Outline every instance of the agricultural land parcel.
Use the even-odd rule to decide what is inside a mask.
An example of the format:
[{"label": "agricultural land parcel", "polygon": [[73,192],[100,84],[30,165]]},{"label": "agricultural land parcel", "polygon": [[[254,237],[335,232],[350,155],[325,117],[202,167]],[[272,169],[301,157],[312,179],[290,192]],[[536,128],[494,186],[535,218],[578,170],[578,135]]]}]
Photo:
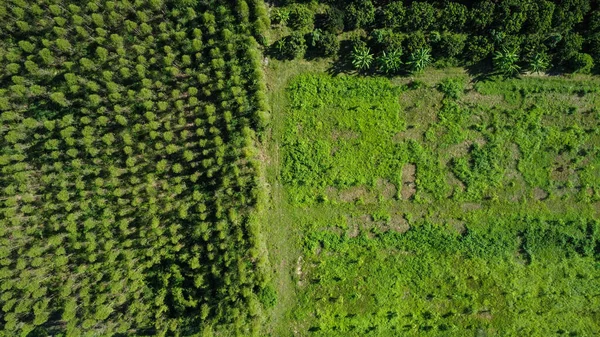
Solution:
[{"label": "agricultural land parcel", "polygon": [[433,70],[411,79],[364,78],[313,72],[327,66],[318,62],[296,62],[292,64],[273,62],[271,66],[273,121],[267,172],[272,192],[270,258],[279,276],[274,277],[280,298],[272,316],[271,333],[275,336],[532,336],[568,335],[591,336],[600,333],[598,264],[600,225],[598,219],[600,188],[599,80],[589,77],[536,77],[494,82],[475,82],[461,69]]}]

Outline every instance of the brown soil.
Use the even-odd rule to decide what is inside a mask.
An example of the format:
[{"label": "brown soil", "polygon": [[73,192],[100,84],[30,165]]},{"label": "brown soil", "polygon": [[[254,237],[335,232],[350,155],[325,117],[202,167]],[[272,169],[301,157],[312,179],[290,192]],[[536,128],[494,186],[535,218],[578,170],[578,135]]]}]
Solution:
[{"label": "brown soil", "polygon": [[359,199],[368,196],[369,192],[366,187],[362,186],[354,186],[356,187],[351,187],[345,190],[340,191],[338,195],[340,200],[346,202],[354,202]]},{"label": "brown soil", "polygon": [[548,193],[544,190],[542,188],[536,187],[533,189],[533,193],[535,200],[544,200],[548,197]]},{"label": "brown soil", "polygon": [[416,192],[416,186],[415,182],[416,166],[415,164],[407,164],[403,166],[402,175],[402,185],[401,194],[402,200],[409,200]]},{"label": "brown soil", "polygon": [[385,179],[378,178],[376,184],[376,188],[380,195],[382,195],[384,199],[391,199],[396,195],[397,191],[397,190],[396,186],[389,181]]}]

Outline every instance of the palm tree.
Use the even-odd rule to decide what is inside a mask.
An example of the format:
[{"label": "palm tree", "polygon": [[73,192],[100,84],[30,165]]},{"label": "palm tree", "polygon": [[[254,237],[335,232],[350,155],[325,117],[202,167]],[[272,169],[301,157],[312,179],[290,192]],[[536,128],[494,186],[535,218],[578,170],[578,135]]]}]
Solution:
[{"label": "palm tree", "polygon": [[379,65],[380,70],[387,74],[395,72],[399,70],[402,63],[401,59],[402,51],[398,49],[395,49],[387,53],[384,51],[381,56],[378,57],[377,61]]},{"label": "palm tree", "polygon": [[370,49],[364,46],[359,47],[355,47],[351,55],[352,60],[352,64],[356,70],[366,70],[370,68],[373,61],[373,55],[370,53]]},{"label": "palm tree", "polygon": [[519,57],[515,50],[509,50],[503,47],[502,51],[497,51],[493,59],[495,68],[502,74],[507,77],[512,77],[518,75],[520,72],[521,67],[517,64]]},{"label": "palm tree", "polygon": [[547,69],[549,66],[549,61],[547,55],[544,53],[536,53],[529,61],[529,65],[532,71],[538,74],[543,71]]},{"label": "palm tree", "polygon": [[430,49],[426,48],[421,48],[411,53],[408,64],[410,65],[413,72],[420,72],[424,70],[432,61]]}]

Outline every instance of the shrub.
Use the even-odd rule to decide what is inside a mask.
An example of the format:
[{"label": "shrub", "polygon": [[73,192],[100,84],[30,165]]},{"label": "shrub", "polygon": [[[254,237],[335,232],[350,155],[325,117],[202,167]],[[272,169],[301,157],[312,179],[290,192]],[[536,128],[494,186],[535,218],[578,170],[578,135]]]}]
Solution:
[{"label": "shrub", "polygon": [[301,32],[295,31],[290,34],[290,35],[283,38],[275,43],[274,47],[276,51],[280,57],[290,59],[299,58],[304,56],[307,47],[304,35]]},{"label": "shrub", "polygon": [[316,48],[320,55],[327,57],[336,56],[340,48],[340,43],[336,34],[329,32],[322,32],[318,40],[314,42],[314,47]]},{"label": "shrub", "polygon": [[435,8],[430,4],[426,2],[413,2],[409,8],[406,19],[406,22],[408,22],[407,28],[414,30],[421,30],[425,31],[430,29],[435,24],[437,17],[437,12]]},{"label": "shrub", "polygon": [[519,57],[515,50],[511,50],[504,48],[502,50],[495,53],[493,61],[495,70],[507,77],[512,77],[518,75],[520,71],[520,67],[517,63],[519,59]]},{"label": "shrub", "polygon": [[405,48],[407,52],[411,53],[419,49],[423,48],[428,47],[427,41],[425,35],[422,31],[418,31],[408,35],[404,42]]},{"label": "shrub", "polygon": [[569,32],[569,33],[564,34],[562,38],[558,44],[557,51],[555,55],[559,62],[559,63],[563,65],[570,62],[577,53],[581,52],[584,40],[580,34],[576,33]]},{"label": "shrub", "polygon": [[361,28],[370,25],[374,21],[375,17],[375,8],[371,0],[354,0],[346,6],[345,13],[345,19],[346,23],[349,28],[354,29]]},{"label": "shrub", "polygon": [[389,28],[400,29],[404,27],[405,23],[406,9],[402,1],[393,1],[382,8],[380,12],[380,21],[384,27]]},{"label": "shrub", "polygon": [[548,57],[545,53],[539,52],[535,54],[529,59],[529,67],[531,71],[539,74],[541,72],[545,70],[549,67],[549,61]]},{"label": "shrub", "polygon": [[447,78],[443,80],[438,84],[438,90],[444,94],[447,98],[457,99],[461,97],[464,92],[465,87],[464,80],[457,78]]},{"label": "shrub", "polygon": [[323,23],[323,28],[330,32],[337,34],[341,33],[344,29],[344,12],[336,7],[331,7],[325,12],[325,17]]},{"label": "shrub", "polygon": [[400,33],[396,33],[390,29],[387,29],[376,29],[371,32],[370,36],[372,41],[378,50],[381,50],[385,49],[389,50],[398,49],[402,49],[402,42],[404,41],[405,35]]},{"label": "shrub", "polygon": [[466,42],[466,58],[471,62],[475,63],[480,61],[488,57],[493,50],[493,46],[487,37],[483,36],[473,36]]},{"label": "shrub", "polygon": [[468,17],[468,10],[466,6],[455,2],[450,2],[443,10],[440,18],[441,22],[441,28],[444,30],[458,31],[462,31],[464,27]]},{"label": "shrub", "polygon": [[304,31],[313,29],[314,19],[314,14],[306,5],[295,4],[289,7],[289,14],[288,25],[295,30]]},{"label": "shrub", "polygon": [[572,71],[576,73],[589,74],[594,66],[594,61],[591,55],[584,53],[578,53],[573,55],[569,61],[569,65]]},{"label": "shrub", "polygon": [[272,23],[277,24],[281,24],[285,25],[288,21],[290,17],[290,13],[288,9],[284,8],[276,8],[272,11],[271,15],[271,19]]},{"label": "shrub", "polygon": [[485,1],[478,2],[471,12],[471,19],[473,27],[478,30],[482,31],[486,30],[490,27],[494,20],[495,3],[490,0],[483,0]]},{"label": "shrub", "polygon": [[586,45],[586,49],[591,56],[596,60],[600,60],[600,33],[596,33],[587,38]]},{"label": "shrub", "polygon": [[454,58],[458,57],[462,54],[466,44],[467,39],[467,35],[462,34],[444,33],[440,37],[438,44],[438,52],[441,57]]}]

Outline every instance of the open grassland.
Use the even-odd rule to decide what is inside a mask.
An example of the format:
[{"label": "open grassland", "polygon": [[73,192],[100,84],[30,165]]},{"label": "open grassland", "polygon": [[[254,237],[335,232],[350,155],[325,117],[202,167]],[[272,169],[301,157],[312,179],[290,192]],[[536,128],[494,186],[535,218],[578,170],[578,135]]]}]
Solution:
[{"label": "open grassland", "polygon": [[527,76],[519,80],[476,82],[461,69],[433,70],[413,78],[379,79],[329,75],[314,72],[326,66],[318,62],[312,69],[307,62],[272,63],[269,75],[278,80],[272,88],[273,124],[269,148],[269,181],[272,186],[273,214],[270,223],[289,233],[287,238],[276,235],[269,240],[271,260],[280,274],[276,286],[279,296],[271,329],[273,336],[541,336],[562,335],[591,336],[599,333],[600,238],[600,128],[599,80],[588,77]]}]

